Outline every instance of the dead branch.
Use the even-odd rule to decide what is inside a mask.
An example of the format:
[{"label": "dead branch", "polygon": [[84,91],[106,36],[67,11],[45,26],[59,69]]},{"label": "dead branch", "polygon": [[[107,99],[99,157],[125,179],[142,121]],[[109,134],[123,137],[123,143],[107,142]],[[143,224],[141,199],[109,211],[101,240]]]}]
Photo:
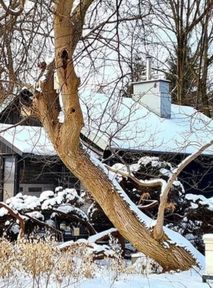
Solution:
[{"label": "dead branch", "polygon": [[42,221],[27,214],[24,215],[24,216],[30,219],[34,222],[42,226],[44,226],[55,232],[60,235],[60,239],[62,242],[63,238],[63,233],[61,231],[50,225],[49,225],[46,223]]},{"label": "dead branch", "polygon": [[118,169],[115,169],[111,167],[106,165],[107,169],[124,177],[130,178],[135,184],[136,184],[140,187],[157,187],[166,185],[166,181],[162,179],[143,180],[140,180],[135,177],[130,171],[130,173],[122,171]]},{"label": "dead branch", "polygon": [[87,221],[85,220],[83,220],[79,217],[78,217],[75,215],[68,214],[61,211],[56,210],[58,209],[53,209],[52,211],[60,215],[62,215],[66,218],[72,220],[77,221],[86,226],[91,234],[92,235],[97,233],[93,226]]},{"label": "dead branch", "polygon": [[140,205],[142,204],[137,205],[139,209],[143,210],[147,210],[157,206],[159,202],[160,201],[154,200],[149,200],[152,202],[146,205]]},{"label": "dead branch", "polygon": [[12,217],[16,219],[18,222],[20,226],[20,231],[18,236],[18,240],[19,239],[24,237],[25,229],[25,222],[23,216],[16,211],[15,211],[6,204],[2,202],[0,202],[0,208],[2,207],[6,209]]}]

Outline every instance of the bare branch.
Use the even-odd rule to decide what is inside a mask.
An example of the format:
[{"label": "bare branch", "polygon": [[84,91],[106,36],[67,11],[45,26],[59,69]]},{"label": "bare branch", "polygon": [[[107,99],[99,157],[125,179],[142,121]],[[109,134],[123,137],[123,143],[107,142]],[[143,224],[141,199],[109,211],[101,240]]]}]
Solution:
[{"label": "bare branch", "polygon": [[161,186],[162,187],[166,185],[166,181],[162,179],[143,180],[140,180],[131,173],[125,172],[118,169],[115,169],[111,167],[106,165],[108,169],[109,170],[113,172],[121,175],[121,176],[129,178],[140,187],[157,187]]},{"label": "bare branch", "polygon": [[46,227],[50,229],[51,230],[52,230],[59,235],[60,235],[60,241],[63,241],[63,233],[59,230],[52,226],[38,219],[31,216],[32,215],[25,214],[24,216],[30,219],[34,222],[38,224]]},{"label": "bare branch", "polygon": [[33,107],[38,114],[39,114],[39,118],[40,120],[46,128],[48,133],[50,137],[54,135],[56,137],[58,137],[59,127],[58,117],[60,110],[58,95],[54,89],[54,66],[55,68],[54,61],[48,65],[45,73],[39,83],[40,83],[40,88],[41,92],[39,91],[35,91],[35,93],[33,101]]},{"label": "bare branch", "polygon": [[68,214],[63,212],[56,209],[53,209],[52,212],[54,212],[58,214],[60,214],[67,218],[68,220],[69,218],[72,222],[73,220],[79,222],[87,227],[91,235],[95,234],[97,233],[93,226],[87,221],[86,221],[75,215]]},{"label": "bare branch", "polygon": [[24,8],[25,0],[21,0],[19,6],[20,6],[18,10],[11,9],[10,7],[5,4],[4,0],[0,0],[0,4],[1,4],[6,13],[11,14],[13,16],[18,16],[23,12]]},{"label": "bare branch", "polygon": [[174,182],[185,167],[194,160],[200,155],[208,148],[212,145],[213,145],[213,140],[203,146],[198,150],[194,153],[190,155],[181,162],[175,170],[174,170],[169,179],[166,186],[162,189],[160,197],[160,204],[158,210],[158,214],[154,228],[153,233],[155,239],[161,239],[163,235],[164,214],[164,213],[168,197],[168,194]]}]

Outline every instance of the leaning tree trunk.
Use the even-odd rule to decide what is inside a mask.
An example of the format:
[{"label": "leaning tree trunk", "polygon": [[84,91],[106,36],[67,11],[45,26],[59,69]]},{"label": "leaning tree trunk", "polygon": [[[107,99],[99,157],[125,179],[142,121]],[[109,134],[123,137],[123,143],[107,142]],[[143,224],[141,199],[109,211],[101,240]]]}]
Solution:
[{"label": "leaning tree trunk", "polygon": [[193,258],[182,248],[178,247],[175,245],[169,245],[169,248],[163,245],[163,241],[159,242],[155,240],[152,233],[141,221],[128,205],[121,197],[116,189],[106,175],[90,161],[83,150],[79,149],[75,153],[69,152],[71,153],[69,157],[61,155],[65,147],[60,151],[58,151],[61,158],[67,167],[73,172],[92,195],[102,208],[107,216],[110,220],[123,236],[133,244],[135,248],[157,261],[165,270],[178,269],[185,270],[196,264]]},{"label": "leaning tree trunk", "polygon": [[103,209],[105,213],[113,224],[125,238],[131,242],[137,249],[155,260],[166,270],[174,270],[178,269],[185,270],[196,264],[191,254],[184,249],[168,242],[166,248],[163,244],[163,240],[159,241],[155,240],[152,233],[130,208],[122,198],[105,173],[99,168],[95,166],[86,154],[84,150],[80,148],[80,132],[83,125],[83,118],[79,102],[78,89],[80,81],[76,76],[72,59],[74,50],[81,36],[84,18],[86,11],[93,1],[91,0],[84,0],[76,7],[70,16],[72,9],[72,1],[68,0],[61,0],[56,4],[55,11],[54,27],[55,35],[55,64],[59,81],[65,116],[64,123],[58,123],[58,96],[53,87],[53,63],[49,68],[45,81],[41,83],[41,87],[42,93],[37,93],[34,103],[38,116],[49,136],[60,158],[68,168],[81,182]]}]

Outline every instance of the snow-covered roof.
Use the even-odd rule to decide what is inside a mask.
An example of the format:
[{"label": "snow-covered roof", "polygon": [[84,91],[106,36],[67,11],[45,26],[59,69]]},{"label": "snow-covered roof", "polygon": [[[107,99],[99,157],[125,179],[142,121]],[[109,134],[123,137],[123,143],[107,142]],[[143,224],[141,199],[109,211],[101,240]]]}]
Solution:
[{"label": "snow-covered roof", "polygon": [[52,144],[48,138],[47,135],[42,127],[23,126],[17,125],[19,126],[8,125],[10,124],[4,124],[0,123],[0,141],[1,141],[8,146],[13,150],[20,155],[24,153],[29,153],[37,155],[56,155],[56,153],[54,149]]},{"label": "snow-covered roof", "polygon": [[[87,134],[95,141],[103,138],[111,148],[128,149],[143,151],[185,153],[191,154],[197,150],[202,146],[213,139],[213,120],[191,107],[172,104],[171,111],[171,119],[162,118],[157,115],[130,98],[120,97],[119,99],[113,95],[110,97],[104,94],[94,93],[86,91],[81,94],[82,109],[83,109]],[[212,146],[203,153],[213,155],[213,148]]]},{"label": "snow-covered roof", "polygon": [[[4,143],[14,151],[20,155],[24,153],[47,156],[53,156],[57,154],[43,127],[28,126],[20,125],[16,126],[8,124],[0,123],[0,141]],[[85,128],[80,132],[84,136],[88,135],[87,141],[83,141],[83,143],[88,150],[89,153],[93,153],[93,150],[97,157],[99,154],[94,146],[86,142],[89,140],[92,142],[95,134],[91,133],[89,136]],[[99,148],[103,150],[107,147],[107,143],[102,139],[97,140],[94,144],[96,144]]]},{"label": "snow-covered roof", "polygon": [[[143,151],[184,153],[193,153],[200,147],[213,139],[213,120],[191,107],[176,105],[172,104],[172,110],[171,119],[167,119],[161,118],[137,102],[130,98],[118,98],[114,96],[109,97],[105,94],[86,92],[81,93],[81,103],[84,116],[85,126],[81,133],[103,150],[108,146],[112,148]],[[11,125],[0,123],[0,140],[19,154],[30,153],[37,155],[57,155],[43,128],[39,127],[25,126],[21,126],[11,127]],[[203,153],[213,155],[213,147],[211,147]]]},{"label": "snow-covered roof", "polygon": [[[0,141],[5,144],[18,154],[21,155],[24,153],[47,156],[53,156],[57,154],[43,127],[27,126],[20,125],[16,126],[8,124],[0,123]],[[108,144],[101,140],[94,142],[98,147],[104,150]],[[93,148],[90,144],[86,144],[87,149],[91,150],[90,153],[92,153]],[[85,127],[81,134],[85,135],[86,133]],[[94,137],[94,135],[92,134],[87,137]]]}]

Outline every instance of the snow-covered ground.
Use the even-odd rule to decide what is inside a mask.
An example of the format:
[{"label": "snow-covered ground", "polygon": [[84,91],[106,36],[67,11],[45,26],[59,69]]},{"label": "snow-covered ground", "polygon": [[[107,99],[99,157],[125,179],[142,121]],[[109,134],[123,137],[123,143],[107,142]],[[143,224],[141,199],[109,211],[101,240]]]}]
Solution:
[{"label": "snow-covered ground", "polygon": [[20,279],[17,278],[9,281],[6,279],[0,281],[0,287],[14,288],[19,287],[23,288],[34,287],[60,288],[64,287],[69,288],[209,288],[213,287],[213,282],[207,281],[209,283],[203,283],[202,280],[201,274],[193,269],[189,271],[177,273],[150,274],[149,275],[143,274],[129,274],[125,273],[117,274],[118,272],[109,270],[101,271],[97,272],[96,275],[91,278],[86,278],[82,277],[77,279],[70,279],[60,284],[55,281],[50,281],[46,287],[47,282],[40,279],[40,286],[35,285],[33,286],[32,280],[23,275],[24,276],[20,275]]},{"label": "snow-covered ground", "polygon": [[109,275],[108,273],[100,275],[92,279],[83,280],[75,287],[84,288],[95,288],[102,287],[106,288],[110,287],[117,288],[185,288],[183,287],[192,288],[202,288],[213,287],[213,282],[206,284],[202,282],[202,277],[194,271],[190,269],[190,271],[178,273],[172,273],[146,275],[132,274],[131,275],[123,274],[116,279]]}]

